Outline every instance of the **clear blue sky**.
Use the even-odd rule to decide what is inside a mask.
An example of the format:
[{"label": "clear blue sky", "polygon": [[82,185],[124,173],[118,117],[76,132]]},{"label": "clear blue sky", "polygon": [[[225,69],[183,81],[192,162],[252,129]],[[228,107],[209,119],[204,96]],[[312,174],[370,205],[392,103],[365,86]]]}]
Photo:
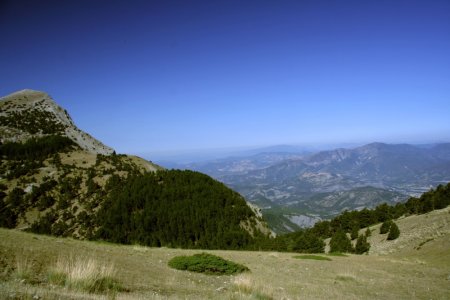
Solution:
[{"label": "clear blue sky", "polygon": [[382,141],[393,142],[450,141],[450,1],[211,1],[0,1],[0,96],[25,88],[47,91],[60,105],[68,110],[79,127],[122,153],[150,153],[159,151],[283,144],[337,143]]}]

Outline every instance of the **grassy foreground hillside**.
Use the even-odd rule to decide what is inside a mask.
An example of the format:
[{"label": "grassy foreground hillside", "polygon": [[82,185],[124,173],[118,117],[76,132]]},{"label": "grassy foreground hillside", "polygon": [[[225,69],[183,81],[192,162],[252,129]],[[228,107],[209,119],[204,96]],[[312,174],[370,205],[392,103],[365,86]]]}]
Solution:
[{"label": "grassy foreground hillside", "polygon": [[[420,215],[396,220],[401,232],[400,238],[394,241],[386,241],[386,235],[379,235],[378,225],[372,227],[370,255],[326,256],[329,260],[294,258],[299,254],[270,252],[225,251],[206,251],[248,267],[250,271],[234,276],[214,276],[175,270],[168,266],[168,261],[176,256],[196,254],[203,251],[118,245],[36,235],[15,230],[0,229],[0,298],[7,299],[103,299],[115,297],[119,299],[344,299],[448,299],[450,293],[450,207]],[[68,286],[62,286],[49,282],[49,273],[62,263],[71,261],[80,264],[85,260],[97,265],[97,269],[108,269],[120,288],[112,291],[91,293]]]}]

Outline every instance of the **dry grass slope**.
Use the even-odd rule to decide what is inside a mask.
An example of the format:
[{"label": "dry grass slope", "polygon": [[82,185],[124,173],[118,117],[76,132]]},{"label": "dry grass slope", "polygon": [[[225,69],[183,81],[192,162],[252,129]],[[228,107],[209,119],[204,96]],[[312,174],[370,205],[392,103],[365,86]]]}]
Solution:
[{"label": "dry grass slope", "polygon": [[[401,233],[398,239],[391,241],[386,241],[388,234],[378,234],[381,224],[371,227],[372,235],[368,240],[371,244],[370,254],[381,255],[391,254],[398,257],[405,256],[424,256],[428,255],[428,250],[432,250],[431,256],[435,251],[439,251],[436,247],[444,249],[439,255],[442,259],[446,258],[450,262],[450,207],[430,212],[426,214],[405,217],[395,221],[399,228]],[[364,228],[360,233],[366,232]]]},{"label": "dry grass slope", "polygon": [[[13,230],[0,229],[0,298],[16,297],[20,299],[27,299],[37,295],[46,299],[102,299],[114,296],[118,299],[397,299],[448,299],[450,294],[450,208],[418,216],[413,216],[396,221],[402,233],[397,241],[385,242],[386,236],[378,234],[378,226],[374,226],[371,241],[373,247],[370,255],[331,256],[332,261],[295,259],[293,253],[230,251],[212,251],[208,252],[247,266],[250,272],[235,276],[214,276],[175,270],[168,267],[168,261],[175,256],[195,254],[202,251],[117,245],[97,242],[89,242],[35,235]],[[111,264],[112,275],[123,288],[113,293],[90,293],[82,289],[74,289],[67,285],[62,286],[49,283],[47,278],[48,272],[58,266],[58,257],[64,267],[70,259],[80,266],[80,260],[89,265],[94,260],[97,267],[88,269],[108,269]]]}]

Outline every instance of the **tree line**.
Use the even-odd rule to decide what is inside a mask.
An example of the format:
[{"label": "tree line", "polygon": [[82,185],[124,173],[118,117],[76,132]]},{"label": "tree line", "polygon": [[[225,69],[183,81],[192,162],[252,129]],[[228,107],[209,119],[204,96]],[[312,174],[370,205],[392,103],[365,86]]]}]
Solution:
[{"label": "tree line", "polygon": [[50,135],[37,138],[32,138],[23,143],[11,142],[0,144],[0,156],[5,158],[9,160],[42,160],[55,153],[62,152],[76,146],[72,140],[67,137],[56,135]]}]

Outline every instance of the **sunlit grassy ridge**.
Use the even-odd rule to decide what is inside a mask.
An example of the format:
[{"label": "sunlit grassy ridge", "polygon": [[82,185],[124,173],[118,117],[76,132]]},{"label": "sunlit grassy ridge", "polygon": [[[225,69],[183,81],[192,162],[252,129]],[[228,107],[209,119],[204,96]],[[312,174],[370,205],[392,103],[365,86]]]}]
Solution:
[{"label": "sunlit grassy ridge", "polygon": [[[248,267],[250,271],[239,275],[225,276],[206,275],[187,271],[183,272],[170,268],[167,263],[176,256],[189,256],[200,252],[196,250],[186,250],[91,242],[37,235],[12,230],[0,229],[0,300],[14,294],[18,299],[31,298],[36,295],[45,299],[104,299],[113,295],[118,299],[343,299],[447,299],[450,292],[449,282],[450,268],[450,207],[423,215],[404,218],[396,221],[402,233],[396,241],[386,241],[386,234],[379,234],[378,227],[374,227],[370,241],[372,245],[369,255],[332,256],[330,261],[296,259],[292,253],[237,251],[207,251],[212,254]],[[80,265],[94,260],[97,267],[91,269],[113,269],[110,275],[120,287],[95,292],[65,284],[49,282],[48,273],[58,268],[58,261]]]}]

